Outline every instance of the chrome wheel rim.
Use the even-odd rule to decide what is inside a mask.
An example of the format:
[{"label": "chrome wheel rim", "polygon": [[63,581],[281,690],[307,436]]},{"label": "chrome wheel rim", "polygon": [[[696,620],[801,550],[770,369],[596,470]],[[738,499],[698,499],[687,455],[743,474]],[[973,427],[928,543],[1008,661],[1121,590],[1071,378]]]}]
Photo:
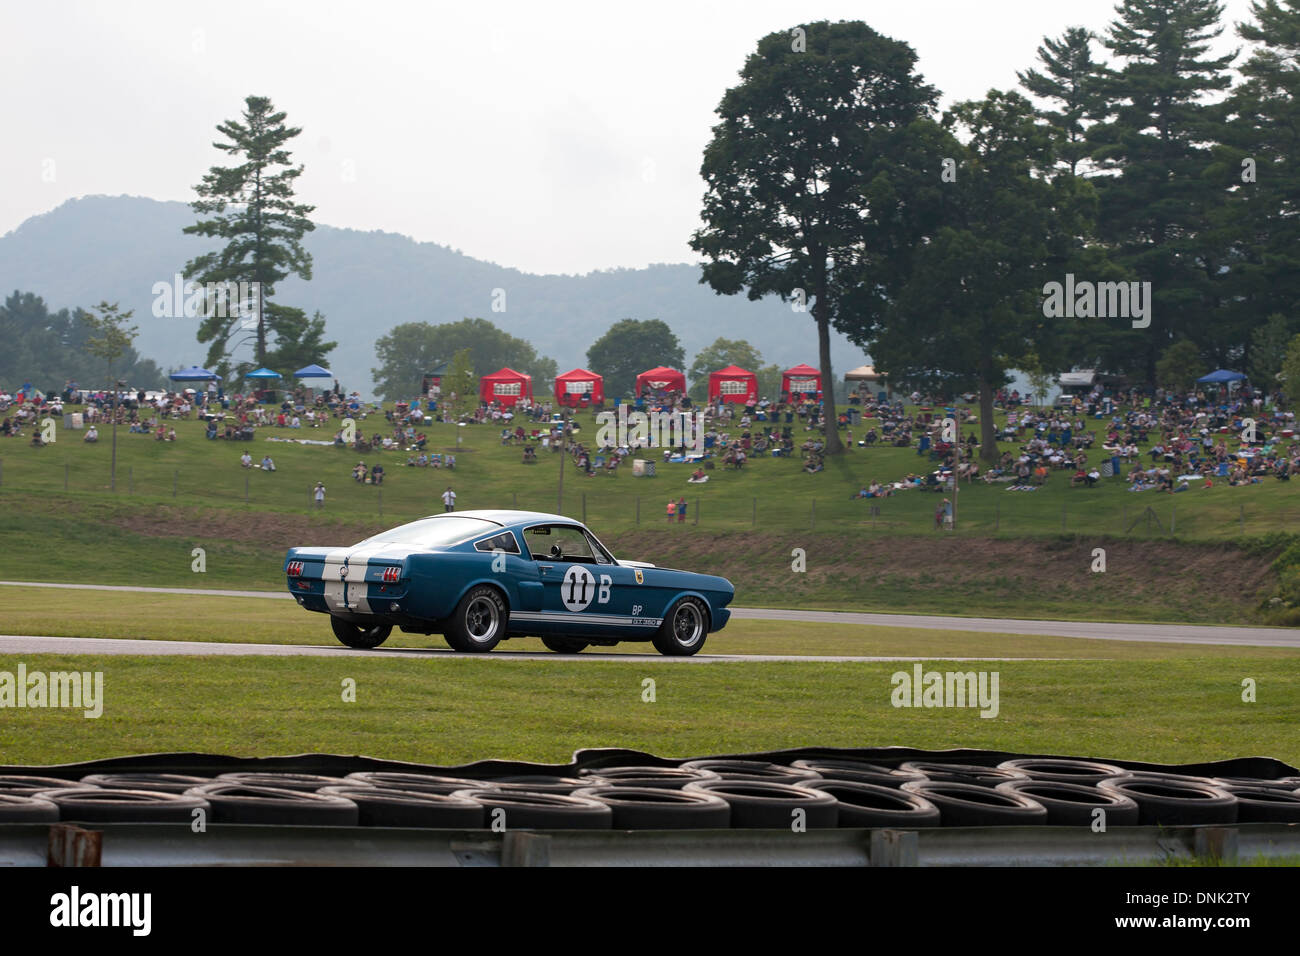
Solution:
[{"label": "chrome wheel rim", "polygon": [[496,634],[499,621],[499,612],[496,604],[490,598],[481,596],[470,602],[465,614],[466,631],[471,639],[478,643],[482,643],[489,640]]},{"label": "chrome wheel rim", "polygon": [[681,647],[691,647],[698,643],[703,634],[703,623],[701,613],[696,605],[688,602],[681,605],[674,615],[673,628],[674,639]]}]

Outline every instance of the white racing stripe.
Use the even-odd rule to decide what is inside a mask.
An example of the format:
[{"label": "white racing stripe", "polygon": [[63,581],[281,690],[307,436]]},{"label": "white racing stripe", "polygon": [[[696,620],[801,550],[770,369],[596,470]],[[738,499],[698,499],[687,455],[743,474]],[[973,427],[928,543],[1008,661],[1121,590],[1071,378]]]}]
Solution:
[{"label": "white racing stripe", "polygon": [[324,597],[328,608],[332,611],[342,611],[348,609],[345,597],[345,586],[343,576],[341,572],[345,564],[350,548],[330,550],[325,556],[322,573],[324,584]]}]

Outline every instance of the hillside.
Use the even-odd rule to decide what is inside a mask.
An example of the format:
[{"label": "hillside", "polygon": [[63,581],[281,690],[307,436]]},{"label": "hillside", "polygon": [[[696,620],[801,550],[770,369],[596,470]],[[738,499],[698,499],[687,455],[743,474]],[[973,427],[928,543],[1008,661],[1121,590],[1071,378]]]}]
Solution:
[{"label": "hillside", "polygon": [[[277,289],[277,301],[326,314],[329,338],[340,342],[329,363],[345,387],[370,391],[375,339],[397,324],[413,321],[446,322],[468,317],[485,317],[555,359],[562,371],[584,363],[587,346],[620,318],[661,318],[681,339],[688,357],[720,336],[748,339],[770,361],[785,365],[816,361],[816,332],[809,316],[792,317],[789,306],[774,300],[751,302],[743,296],[721,297],[699,283],[698,267],[676,264],[596,272],[585,275],[534,275],[465,256],[451,248],[390,233],[355,231],[320,224],[304,241],[315,262],[313,281],[287,280]],[[202,362],[207,349],[195,341],[196,319],[154,318],[152,286],[170,281],[186,262],[205,248],[204,241],[180,232],[196,218],[186,204],[123,196],[93,196],[72,200],[0,237],[0,289],[35,292],[54,309],[115,301],[136,313],[139,352],[167,369]],[[863,363],[863,353],[840,336],[834,336],[833,356],[837,372]],[[506,290],[506,312],[492,312],[493,289]]]}]

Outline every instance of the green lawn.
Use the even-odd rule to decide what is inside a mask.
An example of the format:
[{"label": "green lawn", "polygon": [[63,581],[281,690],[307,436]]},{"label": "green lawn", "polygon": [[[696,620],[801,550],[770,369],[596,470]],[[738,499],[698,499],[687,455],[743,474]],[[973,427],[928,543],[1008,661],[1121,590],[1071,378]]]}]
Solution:
[{"label": "green lawn", "polygon": [[[419,660],[22,656],[28,670],[104,672],[104,716],[88,720],[75,711],[6,709],[0,722],[0,764],[44,764],[136,753],[194,751],[249,756],[328,751],[449,765],[493,757],[564,763],[577,747],[631,747],[670,757],[791,747],[904,745],[928,748],[980,747],[1164,762],[1186,762],[1249,755],[1269,755],[1294,764],[1300,760],[1300,674],[1293,661],[1240,652],[1230,657],[1059,663],[1009,662],[982,666],[999,672],[1000,714],[987,720],[971,709],[902,709],[891,706],[892,675],[906,664],[734,663],[699,666],[601,662],[506,662],[458,658]],[[1258,681],[1258,703],[1242,703],[1239,684],[1245,676]],[[356,681],[356,703],[342,700],[345,679]],[[654,680],[654,703],[643,702],[644,679]],[[19,659],[5,655],[0,670],[15,671]]]}]

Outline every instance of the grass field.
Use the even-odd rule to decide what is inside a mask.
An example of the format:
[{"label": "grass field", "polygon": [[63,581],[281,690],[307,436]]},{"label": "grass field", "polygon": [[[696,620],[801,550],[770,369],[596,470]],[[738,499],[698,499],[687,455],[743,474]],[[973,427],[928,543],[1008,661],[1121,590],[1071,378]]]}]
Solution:
[{"label": "grass field", "polygon": [[[996,718],[981,718],[974,709],[904,709],[891,706],[891,675],[909,664],[731,663],[688,666],[592,662],[513,663],[455,658],[425,660],[75,657],[24,654],[27,670],[103,671],[105,710],[98,720],[65,710],[6,709],[0,722],[0,764],[53,763],[135,753],[193,751],[249,756],[325,751],[449,765],[494,757],[564,763],[581,746],[629,747],[670,757],[804,746],[904,745],[935,749],[979,747],[1175,763],[1259,754],[1300,762],[1300,674],[1293,660],[1241,651],[1230,657],[980,665],[1000,674],[1000,709]],[[1258,681],[1258,703],[1242,703],[1240,681],[1247,676]],[[344,680],[356,681],[356,703],[343,701]],[[0,670],[16,670],[18,658],[0,656]],[[654,702],[643,701],[646,678],[654,680]]]}]

